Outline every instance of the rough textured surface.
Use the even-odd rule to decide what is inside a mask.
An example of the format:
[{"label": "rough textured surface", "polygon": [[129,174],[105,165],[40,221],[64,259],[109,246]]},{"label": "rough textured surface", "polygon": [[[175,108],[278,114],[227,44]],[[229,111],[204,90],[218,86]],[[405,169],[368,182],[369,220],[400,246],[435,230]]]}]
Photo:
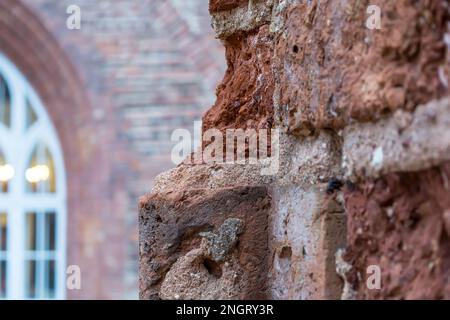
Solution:
[{"label": "rough textured surface", "polygon": [[398,109],[412,110],[418,105],[443,96],[447,89],[444,84],[446,77],[439,77],[439,69],[444,70],[446,65],[446,47],[444,40],[448,18],[446,1],[418,1],[404,0],[398,1],[380,0],[369,3],[379,5],[382,10],[382,30],[371,30],[364,27],[367,19],[366,9],[369,4],[368,0],[330,1],[313,0],[309,1],[294,2],[280,0],[270,29],[279,34],[275,51],[276,78],[280,88],[278,105],[279,115],[277,120],[295,134],[307,134],[318,128],[341,128],[352,119],[363,121],[377,119]]},{"label": "rough textured surface", "polygon": [[238,237],[243,231],[244,226],[242,221],[238,219],[232,218],[233,219],[228,219],[221,225],[217,233],[209,232],[204,232],[199,234],[206,239],[207,253],[210,258],[214,261],[219,263],[224,261],[229,253],[234,247],[238,241]]},{"label": "rough textured surface", "polygon": [[[240,187],[232,189],[176,191],[152,195],[141,200],[140,213],[140,291],[142,299],[170,298],[175,300],[176,296],[193,298],[226,298],[257,299],[266,297],[267,260],[266,255],[268,248],[267,222],[270,205],[270,198],[265,187]],[[235,239],[227,244],[229,253],[217,260],[217,244],[211,246],[200,233],[213,232],[220,235],[222,240],[227,239],[230,232],[227,226],[230,222],[233,231],[233,220],[223,223],[230,218],[239,219],[245,229],[239,237],[239,243]],[[196,278],[204,289],[209,287],[211,291],[198,291],[196,286],[188,286]],[[240,231],[239,225],[234,225],[236,237]],[[191,276],[186,270],[190,269],[199,276]],[[168,284],[178,283],[176,288]],[[213,284],[207,279],[215,279]],[[224,241],[218,247],[224,247]]]},{"label": "rough textured surface", "polygon": [[316,136],[306,137],[296,137],[284,134],[280,135],[278,163],[279,170],[273,175],[262,175],[260,170],[269,166],[264,163],[255,165],[245,164],[208,164],[192,165],[182,164],[175,168],[159,175],[155,180],[155,185],[152,191],[156,193],[171,190],[175,184],[179,188],[185,190],[200,188],[219,188],[239,186],[284,185],[290,185],[294,184],[305,186],[326,182],[334,178],[342,176],[341,169],[341,155],[340,150],[341,138],[332,132],[323,131]]},{"label": "rough textured surface", "polygon": [[248,278],[235,255],[230,256],[230,252],[234,249],[238,241],[238,237],[243,231],[244,226],[242,220],[232,218],[224,221],[217,232],[218,233],[208,232],[199,233],[204,239],[201,243],[200,248],[192,250],[182,257],[177,260],[166,275],[161,286],[159,296],[164,299],[238,299],[243,289],[243,284],[251,279]]},{"label": "rough textured surface", "polygon": [[426,105],[418,107],[414,113],[398,111],[389,119],[369,124],[357,124],[344,129],[343,160],[343,168],[346,178],[359,179],[367,177],[377,177],[384,173],[400,171],[415,171],[431,167],[450,159],[450,99],[446,98],[441,100],[431,102]]},{"label": "rough textured surface", "polygon": [[[217,90],[217,102],[204,116],[203,129],[260,128],[281,129],[280,144],[270,144],[272,154],[278,155],[279,171],[266,177],[260,173],[263,165],[185,163],[157,177],[153,197],[164,199],[191,215],[183,200],[173,200],[171,190],[183,190],[188,194],[200,188],[208,194],[236,191],[246,186],[252,190],[263,189],[270,203],[265,210],[267,221],[256,226],[267,238],[266,250],[260,254],[266,258],[263,281],[266,297],[278,299],[312,299],[449,298],[450,247],[449,170],[450,150],[448,80],[450,36],[447,32],[449,2],[436,0],[364,0],[330,1],[262,0],[245,3],[237,1],[213,1],[213,27],[227,49],[228,70]],[[147,265],[162,261],[146,251],[148,235],[141,239],[143,298],[158,294],[166,298],[236,298],[242,293],[244,282],[256,283],[233,257],[238,253],[240,261],[245,255],[240,247],[253,222],[239,217],[245,224],[244,233],[238,238],[237,226],[225,234],[215,221],[213,233],[206,233],[207,238],[170,259],[178,259],[162,281],[163,272],[148,271]],[[378,5],[381,10],[381,30],[370,30],[366,25],[368,4]],[[222,277],[217,279],[217,267],[210,275],[202,265],[205,256],[213,262],[222,261],[222,251],[235,273],[222,266]],[[373,265],[381,267],[381,289],[371,289],[366,285],[367,267]],[[207,219],[216,208],[226,212],[231,205],[216,202],[215,208],[195,213],[196,220]],[[157,207],[153,211],[171,217],[174,211]],[[162,228],[165,221],[148,225]],[[248,198],[235,197],[246,206]],[[226,239],[223,246],[213,244],[222,239]],[[156,276],[153,284],[144,282]],[[144,222],[141,226],[145,233],[148,228]]]},{"label": "rough textured surface", "polygon": [[211,13],[214,13],[220,11],[224,11],[234,9],[238,7],[242,7],[248,4],[249,0],[211,0],[209,3],[209,9]]},{"label": "rough textured surface", "polygon": [[[263,24],[267,24],[270,20],[273,0],[252,0],[247,2],[249,6],[239,6],[232,10],[217,12],[212,14],[212,26],[214,29],[218,38],[227,40],[226,39],[234,34],[243,33],[255,30]],[[234,2],[236,6],[237,1]],[[243,0],[241,3],[244,4]]]},{"label": "rough textured surface", "polygon": [[[450,203],[450,162],[438,167],[417,173],[389,174],[373,182],[367,182],[358,186],[347,187],[345,192],[346,208],[349,222],[347,239],[348,245],[344,259],[354,267],[347,275],[354,288],[358,291],[358,299],[450,299],[450,235],[449,231]],[[382,277],[380,290],[369,290],[366,286],[366,268],[370,265],[379,265]]]},{"label": "rough textured surface", "polygon": [[318,185],[307,189],[296,186],[286,187],[274,187],[271,192],[273,205],[269,221],[270,227],[270,269],[269,273],[271,297],[275,299],[340,299],[342,288],[342,282],[335,271],[335,253],[337,249],[345,245],[345,237],[346,221],[339,193],[326,193],[327,185]]},{"label": "rough textured surface", "polygon": [[221,129],[230,128],[271,128],[273,120],[273,104],[272,100],[274,83],[271,67],[272,48],[273,40],[266,25],[249,34],[237,34],[226,40],[226,55],[228,66],[224,79],[217,89],[217,99],[215,104],[206,114],[203,118],[203,126],[204,130],[211,128]]},{"label": "rough textured surface", "polygon": [[344,260],[345,249],[341,248],[337,250],[335,257],[336,267],[336,271],[343,281],[344,282],[341,297],[340,295],[341,300],[355,300],[357,296],[357,292],[353,289],[353,285],[351,284],[349,279],[351,275],[351,273],[353,266],[349,263]]}]

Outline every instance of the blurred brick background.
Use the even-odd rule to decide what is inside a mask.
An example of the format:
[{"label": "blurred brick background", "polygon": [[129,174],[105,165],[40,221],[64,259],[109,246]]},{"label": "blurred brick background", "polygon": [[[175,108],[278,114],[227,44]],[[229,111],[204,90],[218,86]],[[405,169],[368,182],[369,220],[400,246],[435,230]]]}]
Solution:
[{"label": "blurred brick background", "polygon": [[[64,153],[68,178],[68,264],[80,265],[82,272],[82,291],[68,291],[68,298],[96,299],[125,298],[137,298],[137,263],[138,259],[137,236],[137,203],[140,196],[150,191],[155,175],[173,166],[170,160],[171,141],[169,136],[175,127],[192,129],[194,120],[200,119],[203,112],[212,105],[216,86],[223,75],[225,67],[223,49],[211,30],[208,9],[208,0],[19,0],[1,0],[0,5],[0,51],[8,56],[20,69],[39,93],[57,129]],[[79,5],[82,13],[82,30],[66,29],[67,7],[72,4]]]}]

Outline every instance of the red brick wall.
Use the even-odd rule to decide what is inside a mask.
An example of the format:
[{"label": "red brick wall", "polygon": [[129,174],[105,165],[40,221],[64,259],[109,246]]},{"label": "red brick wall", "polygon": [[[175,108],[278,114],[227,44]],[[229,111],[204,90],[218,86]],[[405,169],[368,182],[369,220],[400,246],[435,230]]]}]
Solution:
[{"label": "red brick wall", "polygon": [[[137,298],[137,198],[150,190],[154,176],[164,170],[173,166],[169,156],[171,148],[170,135],[173,129],[181,127],[192,128],[194,122],[213,103],[215,86],[223,75],[224,63],[222,48],[214,39],[209,20],[207,0],[199,0],[186,2],[177,0],[153,1],[112,0],[104,1],[72,0],[68,1],[48,0],[5,0],[0,3],[0,49],[19,67],[41,96],[57,129],[63,148],[67,171],[69,196],[68,264],[80,265],[82,272],[82,290],[68,292],[69,298]],[[82,30],[66,29],[66,7],[72,4],[79,5],[82,13]]]}]

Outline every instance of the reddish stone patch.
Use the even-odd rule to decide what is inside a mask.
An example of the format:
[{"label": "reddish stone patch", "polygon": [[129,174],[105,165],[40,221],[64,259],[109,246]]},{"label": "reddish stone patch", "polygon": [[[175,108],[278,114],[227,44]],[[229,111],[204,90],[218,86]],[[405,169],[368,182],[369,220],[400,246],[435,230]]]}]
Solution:
[{"label": "reddish stone patch", "polygon": [[[399,108],[412,110],[418,105],[443,96],[447,91],[439,78],[438,67],[446,65],[446,47],[443,40],[449,18],[444,2],[423,0],[418,1],[404,0],[396,1],[384,0],[370,1],[366,0],[338,1],[323,1],[313,0],[288,7],[282,15],[285,21],[284,35],[279,38],[275,51],[278,82],[281,84],[281,121],[286,123],[291,132],[307,133],[315,128],[341,128],[352,118],[361,121],[375,120]],[[369,15],[365,12],[369,4],[377,4],[382,11],[381,30],[371,30],[365,27]]]},{"label": "reddish stone patch", "polygon": [[259,299],[266,298],[268,264],[267,260],[268,242],[267,228],[270,205],[270,198],[265,187],[239,187],[231,189],[208,190],[204,189],[156,194],[149,196],[141,201],[139,218],[140,256],[140,293],[141,299],[157,299],[160,286],[166,274],[175,262],[191,250],[199,248],[201,240],[200,232],[217,230],[227,218],[236,218],[244,221],[244,231],[239,237],[236,252],[240,266],[244,270],[247,281],[242,284],[241,291],[235,294],[241,299]]},{"label": "reddish stone patch", "polygon": [[224,79],[217,89],[217,100],[215,104],[205,115],[203,119],[203,126],[204,130],[212,128],[222,129],[231,128],[247,128],[262,129],[271,128],[273,121],[273,103],[274,81],[272,70],[273,37],[269,30],[268,26],[263,26],[257,31],[247,34],[240,34],[234,35],[225,41],[226,55],[228,66]]},{"label": "reddish stone patch", "polygon": [[[356,188],[346,188],[345,197],[348,220],[347,251],[344,258],[353,265],[353,269],[348,275],[360,299],[450,299],[450,230],[449,225],[450,195],[450,162],[439,167],[417,173],[390,174],[374,182],[368,182]],[[381,290],[368,289],[366,285],[367,276],[366,272],[368,265],[378,265],[381,269]]]},{"label": "reddish stone patch", "polygon": [[231,10],[240,7],[242,7],[248,4],[249,0],[210,0],[209,7],[209,8],[210,13],[215,13],[215,12]]}]

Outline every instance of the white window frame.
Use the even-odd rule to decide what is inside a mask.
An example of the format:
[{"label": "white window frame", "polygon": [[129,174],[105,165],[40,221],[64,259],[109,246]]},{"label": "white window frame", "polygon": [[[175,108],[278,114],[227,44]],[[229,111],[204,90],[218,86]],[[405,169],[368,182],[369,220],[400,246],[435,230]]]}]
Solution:
[{"label": "white window frame", "polygon": [[[26,299],[25,292],[25,257],[26,225],[25,216],[27,212],[34,211],[40,212],[54,210],[56,214],[56,272],[55,299],[66,299],[66,282],[67,214],[67,197],[66,176],[62,149],[55,129],[39,97],[23,75],[7,57],[0,53],[0,71],[8,86],[11,98],[11,127],[7,128],[0,122],[0,145],[7,162],[13,166],[15,170],[14,178],[9,183],[9,189],[7,194],[0,193],[0,212],[6,211],[8,215],[7,255],[7,294],[6,299]],[[35,194],[26,192],[26,186],[25,173],[35,147],[40,141],[46,145],[53,157],[56,176],[56,192],[52,194]],[[26,131],[26,103],[27,99],[34,108],[38,121]]]}]

